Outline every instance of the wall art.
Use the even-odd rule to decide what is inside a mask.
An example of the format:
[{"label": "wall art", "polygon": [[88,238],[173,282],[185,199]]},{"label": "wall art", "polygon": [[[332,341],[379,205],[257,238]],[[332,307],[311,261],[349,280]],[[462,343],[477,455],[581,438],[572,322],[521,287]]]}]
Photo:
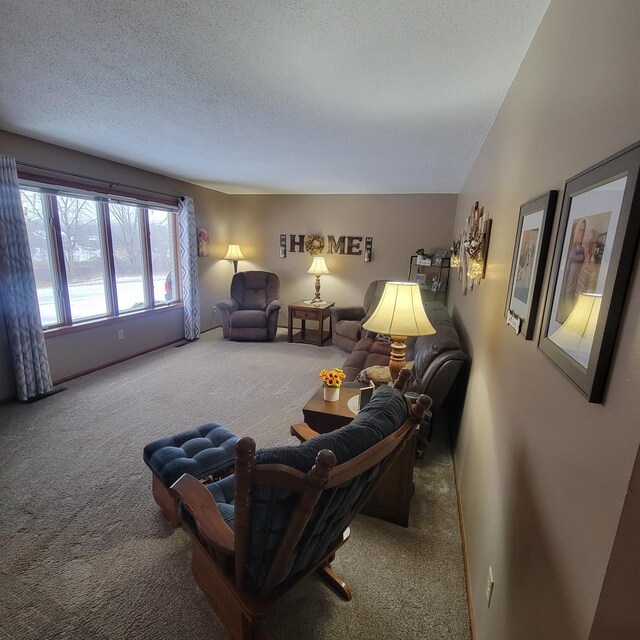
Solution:
[{"label": "wall art", "polygon": [[522,205],[520,209],[505,312],[508,323],[527,340],[532,340],[543,281],[546,257],[551,233],[553,216],[556,205],[558,192],[553,190]]},{"label": "wall art", "polygon": [[632,273],[640,228],[640,193],[638,177],[640,169],[640,142],[577,175],[566,182],[559,227],[545,305],[544,320],[538,346],[543,353],[568,377],[590,402],[602,401],[630,277]]}]

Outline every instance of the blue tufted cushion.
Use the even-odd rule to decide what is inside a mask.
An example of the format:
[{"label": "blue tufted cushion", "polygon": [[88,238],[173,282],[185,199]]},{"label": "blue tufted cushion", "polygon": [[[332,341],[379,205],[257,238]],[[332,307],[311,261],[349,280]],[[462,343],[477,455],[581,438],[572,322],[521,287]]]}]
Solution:
[{"label": "blue tufted cushion", "polygon": [[232,465],[235,459],[235,445],[238,439],[235,435],[222,425],[218,423],[209,423],[173,436],[161,439],[148,444],[144,449],[143,458],[147,465],[167,488],[185,473],[192,475],[199,479],[218,472]]},{"label": "blue tufted cushion", "polygon": [[[235,483],[235,476],[233,474],[216,482],[207,485],[207,488],[215,500],[222,517],[229,526],[234,530],[234,505]],[[189,511],[186,509],[181,500],[179,508],[180,519],[197,535],[197,532],[194,520]]]}]

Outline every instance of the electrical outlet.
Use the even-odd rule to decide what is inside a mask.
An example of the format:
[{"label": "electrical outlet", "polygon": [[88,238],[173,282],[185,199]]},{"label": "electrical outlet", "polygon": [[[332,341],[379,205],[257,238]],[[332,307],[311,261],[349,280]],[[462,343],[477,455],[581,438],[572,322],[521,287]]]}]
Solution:
[{"label": "electrical outlet", "polygon": [[492,568],[493,567],[489,566],[488,575],[487,574],[486,593],[487,607],[490,607],[492,596],[494,585],[494,581],[492,572]]},{"label": "electrical outlet", "polygon": [[124,338],[124,331],[122,330],[118,330],[117,336],[118,334],[118,340],[123,340]]}]

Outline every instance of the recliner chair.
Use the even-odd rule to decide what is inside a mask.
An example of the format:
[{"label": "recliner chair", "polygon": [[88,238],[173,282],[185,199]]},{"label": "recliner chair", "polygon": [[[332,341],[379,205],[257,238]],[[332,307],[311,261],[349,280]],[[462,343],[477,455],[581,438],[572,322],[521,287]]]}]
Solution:
[{"label": "recliner chair", "polygon": [[280,283],[278,276],[273,273],[261,271],[247,271],[236,273],[231,280],[230,298],[216,303],[221,315],[223,337],[239,341],[271,341],[275,339],[279,311],[281,307],[279,299]]},{"label": "recliner chair", "polygon": [[382,295],[387,280],[376,280],[371,282],[365,294],[362,306],[344,307],[335,307],[331,309],[332,343],[350,353],[362,336],[362,325],[364,320],[375,307]]}]

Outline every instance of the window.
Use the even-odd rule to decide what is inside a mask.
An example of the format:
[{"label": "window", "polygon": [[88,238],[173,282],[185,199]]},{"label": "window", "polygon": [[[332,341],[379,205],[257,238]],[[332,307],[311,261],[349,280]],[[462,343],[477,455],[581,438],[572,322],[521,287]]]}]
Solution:
[{"label": "window", "polygon": [[151,241],[151,257],[153,276],[153,291],[156,304],[163,302],[171,302],[177,299],[177,293],[174,284],[177,280],[175,266],[172,214],[166,211],[149,209],[148,213],[150,237]]},{"label": "window", "polygon": [[140,209],[122,204],[110,204],[109,209],[116,283],[118,302],[118,308],[121,312],[146,307],[143,263],[144,265],[141,237],[141,220]]},{"label": "window", "polygon": [[162,306],[178,300],[176,257],[176,209],[149,208],[146,204],[117,200],[99,196],[24,186],[21,190],[22,205],[26,222],[42,323],[45,328],[60,326]]}]

